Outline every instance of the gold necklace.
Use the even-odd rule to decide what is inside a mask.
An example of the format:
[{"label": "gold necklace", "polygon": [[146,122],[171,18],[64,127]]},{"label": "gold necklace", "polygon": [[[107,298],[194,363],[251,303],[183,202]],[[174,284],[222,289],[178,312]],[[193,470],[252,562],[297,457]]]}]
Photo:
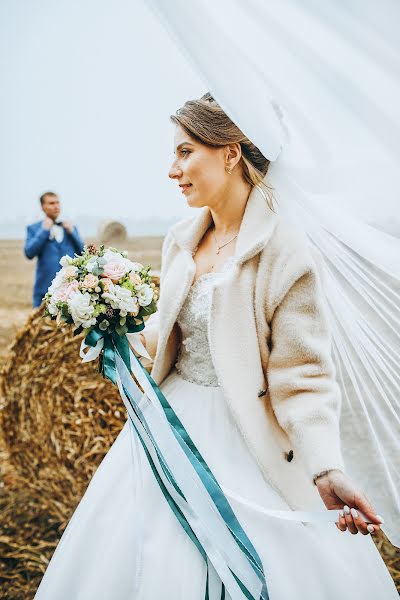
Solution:
[{"label": "gold necklace", "polygon": [[238,236],[239,232],[227,242],[219,246],[216,238],[214,228],[213,229],[213,234],[217,248],[216,253],[218,255],[220,251],[220,249],[227,245],[228,244],[232,241]]}]

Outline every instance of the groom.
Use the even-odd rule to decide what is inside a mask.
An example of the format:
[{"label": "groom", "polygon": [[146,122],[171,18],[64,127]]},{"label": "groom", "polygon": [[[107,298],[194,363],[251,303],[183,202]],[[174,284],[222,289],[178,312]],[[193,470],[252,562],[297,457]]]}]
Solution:
[{"label": "groom", "polygon": [[69,222],[58,220],[61,208],[58,196],[53,192],[46,192],[40,198],[41,208],[46,218],[27,227],[27,237],[24,249],[26,257],[30,259],[38,257],[33,295],[33,307],[40,306],[43,298],[56,273],[61,268],[59,262],[62,256],[67,254],[71,256],[81,253],[84,245],[79,235],[77,228]]}]

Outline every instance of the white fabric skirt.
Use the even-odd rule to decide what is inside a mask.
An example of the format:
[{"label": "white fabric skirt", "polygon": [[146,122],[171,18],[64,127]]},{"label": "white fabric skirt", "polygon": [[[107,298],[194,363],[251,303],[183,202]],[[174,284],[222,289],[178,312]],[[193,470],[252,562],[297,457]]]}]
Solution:
[{"label": "white fabric skirt", "polygon": [[[204,600],[206,569],[200,553],[183,530],[163,496],[131,424],[128,420],[113,445],[98,468],[71,519],[55,551],[35,596],[35,600]],[[392,579],[371,537],[339,531],[333,523],[306,524],[269,517],[236,501],[230,500],[232,507],[263,562],[269,597],[274,600],[398,600],[398,595]],[[182,378],[174,368],[160,387],[221,485],[249,501],[270,509],[289,510],[288,505],[263,477],[232,419],[221,388],[198,385]]]}]

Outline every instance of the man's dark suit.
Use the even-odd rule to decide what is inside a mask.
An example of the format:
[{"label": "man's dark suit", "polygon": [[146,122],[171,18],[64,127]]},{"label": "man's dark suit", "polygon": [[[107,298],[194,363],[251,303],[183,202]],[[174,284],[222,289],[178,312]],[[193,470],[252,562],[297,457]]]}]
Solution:
[{"label": "man's dark suit", "polygon": [[[31,259],[37,256],[38,260],[36,267],[36,271],[35,282],[33,292],[33,307],[40,306],[42,299],[55,275],[61,268],[59,262],[62,256],[67,255],[74,256],[74,253],[81,253],[84,245],[79,235],[77,228],[75,227],[70,235],[64,228],[64,237],[62,241],[58,242],[50,237],[50,230],[46,229],[42,226],[42,220],[27,227],[27,237],[24,249],[26,257]],[[56,223],[62,226],[62,221]]]}]

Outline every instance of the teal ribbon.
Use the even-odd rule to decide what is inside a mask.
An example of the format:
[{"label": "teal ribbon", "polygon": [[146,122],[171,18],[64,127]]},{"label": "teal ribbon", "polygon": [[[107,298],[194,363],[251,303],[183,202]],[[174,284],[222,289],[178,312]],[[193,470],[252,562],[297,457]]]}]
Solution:
[{"label": "teal ribbon", "polygon": [[[100,340],[104,339],[103,353],[99,359],[99,372],[101,372],[104,378],[108,379],[114,384],[116,384],[116,375],[115,350],[117,350],[129,370],[131,368],[129,343],[126,335],[121,336],[115,332],[110,333],[102,331],[96,326],[85,338],[85,342],[88,346],[95,347]],[[142,331],[146,325],[141,317],[138,324],[128,326],[128,333],[133,333]]]},{"label": "teal ribbon", "polygon": [[[218,488],[218,491],[212,490],[210,484],[206,482],[206,478],[202,469],[195,465],[196,461],[192,460],[186,449],[185,451],[192,465],[196,470],[224,520],[239,546],[246,556],[262,583],[262,590],[259,599],[254,597],[231,569],[231,572],[246,600],[269,600],[262,564],[257,553],[238,521],[220,487],[205,461],[201,458],[203,464]],[[168,504],[186,533],[196,546],[206,564],[206,573],[205,600],[210,600],[209,589],[209,571],[208,560],[206,552],[186,518],[164,485],[143,439],[134,422],[131,420],[144,450],[154,475]],[[156,442],[149,429],[145,418],[136,404],[128,389],[123,385],[125,394],[151,441],[163,472],[179,494],[184,500],[185,497],[174,479]],[[192,448],[201,456],[188,434],[181,424],[185,439],[189,441]],[[220,600],[225,600],[226,588],[222,581],[222,586]],[[248,550],[242,540],[246,540],[252,551]],[[178,420],[173,410],[163,396],[171,411]],[[144,368],[138,360],[142,369]],[[172,429],[171,421],[168,419]]]},{"label": "teal ribbon", "polygon": [[[132,353],[133,358],[137,361],[157,396],[174,435],[184,451],[188,459],[197,473],[232,535],[262,584],[261,599],[269,599],[262,562],[250,540],[241,526],[215,477],[160,389],[136,356]],[[95,327],[85,338],[85,342],[88,346],[95,347],[100,340],[104,338],[103,354],[100,358],[99,365],[99,370],[104,376],[115,384],[117,380],[116,354],[117,352],[131,374],[131,353],[127,336],[119,336],[116,332],[106,333]],[[143,439],[131,417],[132,423],[145,452],[151,468],[165,498],[177,519],[189,537],[195,544],[207,565],[207,575],[205,600],[209,598],[209,583],[208,562],[206,552],[180,509],[164,485]],[[143,415],[129,391],[123,386],[124,392],[134,412],[150,439],[163,472],[178,493],[184,497],[167,465]],[[249,600],[255,600],[237,576],[232,573],[245,598]],[[145,326],[142,318],[139,323],[129,328],[128,333],[140,332]],[[225,587],[222,582],[221,600],[225,599]]]},{"label": "teal ribbon", "polygon": [[190,462],[198,474],[214,503],[242,551],[246,555],[254,570],[262,582],[264,575],[262,563],[253,545],[238,521],[236,516],[216,479],[205,460],[200,453],[181,422],[162,392],[143,366],[138,359],[137,359],[145,375],[159,399],[162,407],[175,436]]}]

